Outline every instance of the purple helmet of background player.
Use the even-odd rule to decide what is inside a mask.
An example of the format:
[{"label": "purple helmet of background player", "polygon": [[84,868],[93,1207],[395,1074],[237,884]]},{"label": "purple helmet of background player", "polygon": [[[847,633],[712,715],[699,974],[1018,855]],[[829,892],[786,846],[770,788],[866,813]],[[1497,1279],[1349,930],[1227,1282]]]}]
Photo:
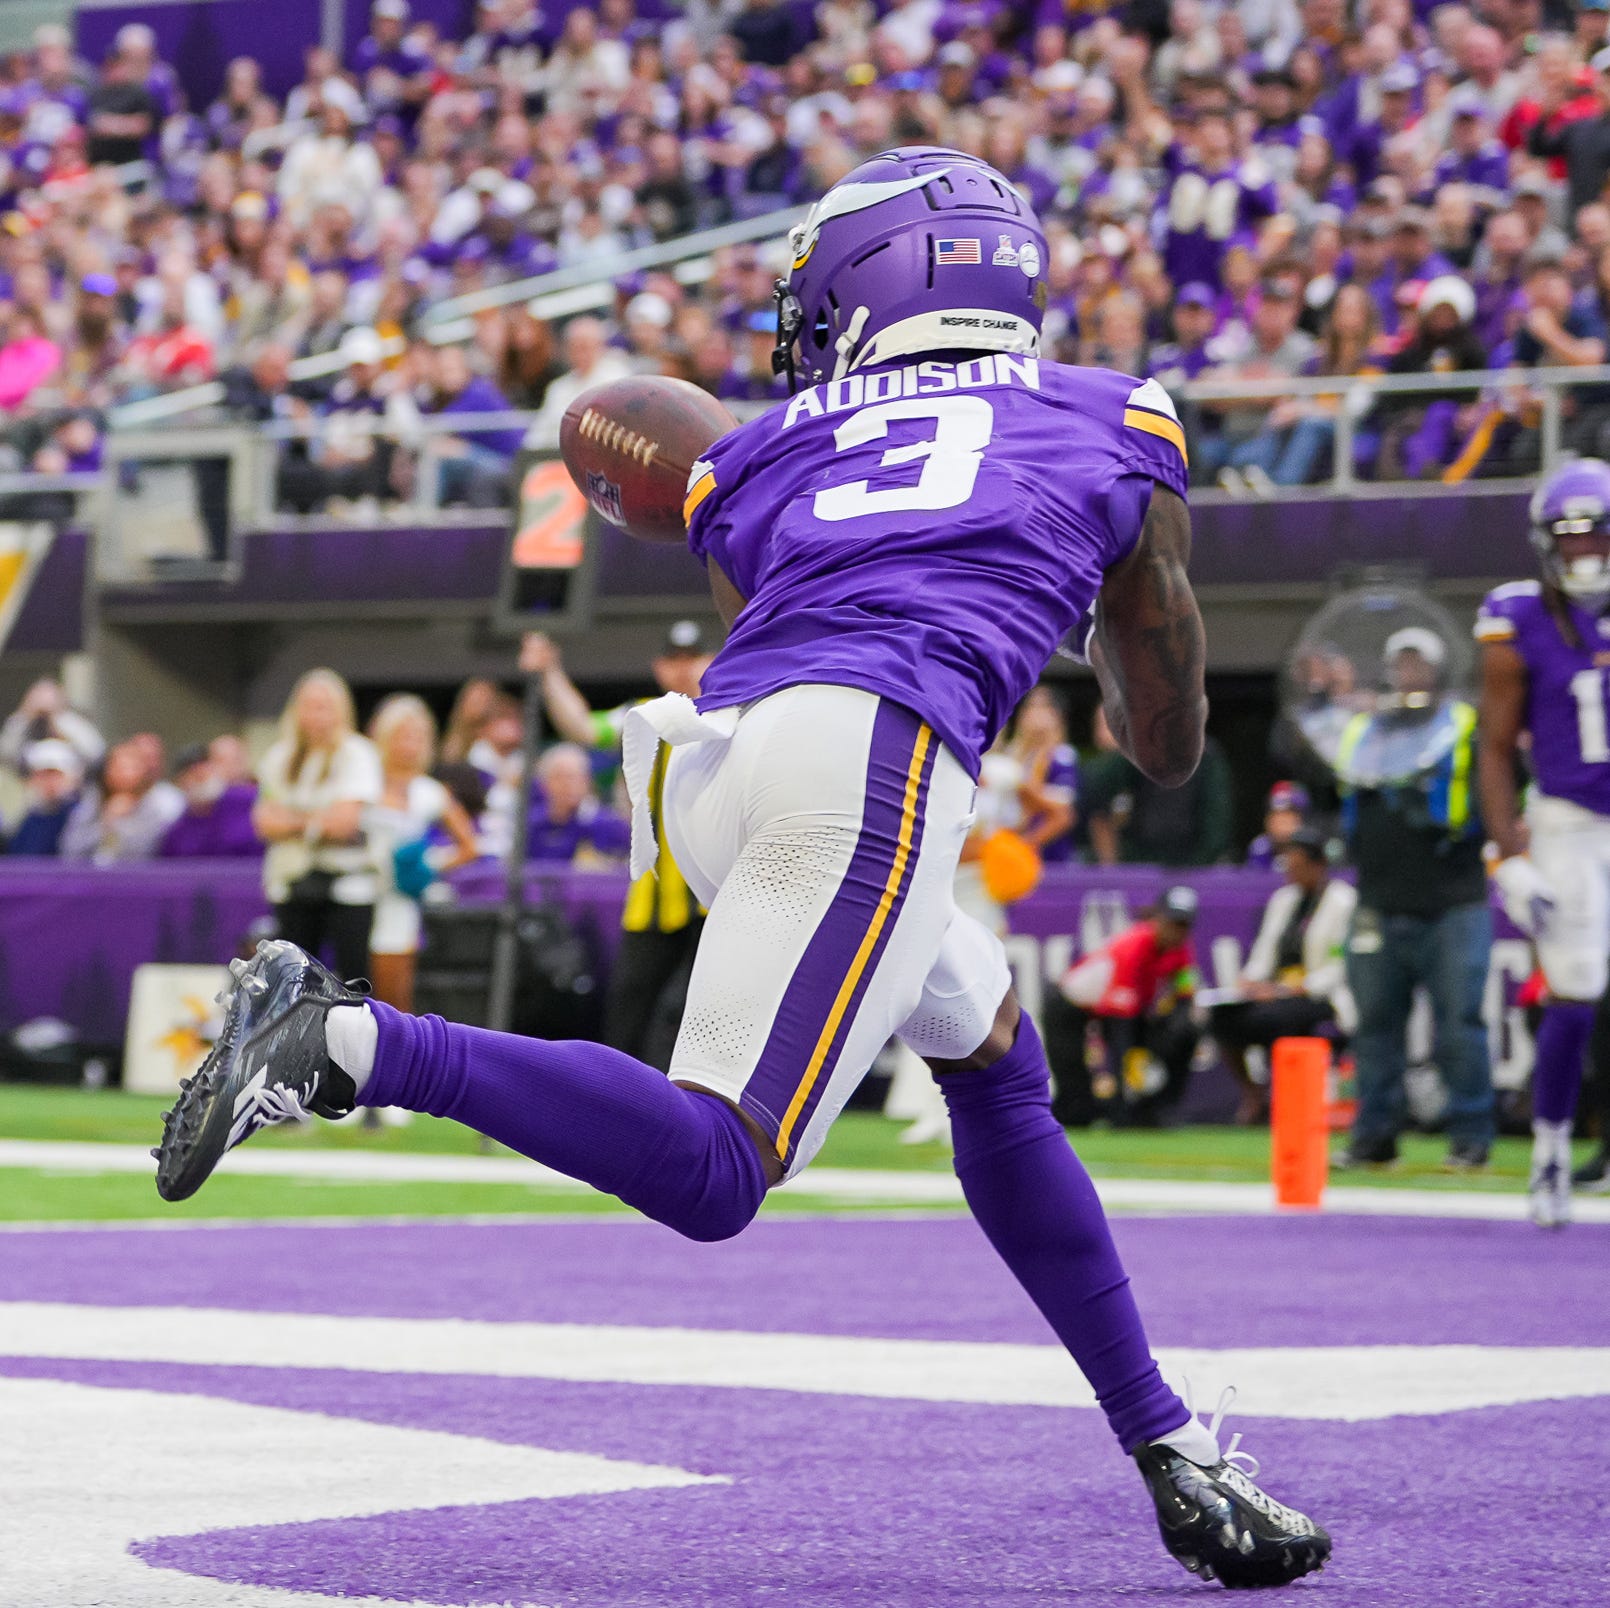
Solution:
[{"label": "purple helmet of background player", "polygon": [[894,358],[953,349],[1037,353],[1046,289],[1047,245],[1033,210],[1003,175],[973,156],[944,148],[900,147],[869,159],[828,190],[790,235],[791,269],[777,284],[778,339],[773,366],[795,383],[796,368],[813,385]]},{"label": "purple helmet of background player", "polygon": [[1610,601],[1610,559],[1603,553],[1578,554],[1568,559],[1559,550],[1560,537],[1594,535],[1610,538],[1610,464],[1598,459],[1584,458],[1567,462],[1539,485],[1530,505],[1531,541],[1538,554],[1545,580],[1574,600],[1594,607]]}]

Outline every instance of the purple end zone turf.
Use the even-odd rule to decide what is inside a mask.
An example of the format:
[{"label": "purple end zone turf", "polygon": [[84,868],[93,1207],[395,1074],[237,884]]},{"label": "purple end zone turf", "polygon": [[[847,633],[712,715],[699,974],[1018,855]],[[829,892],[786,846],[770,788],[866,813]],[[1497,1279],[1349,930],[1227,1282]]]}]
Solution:
[{"label": "purple end zone turf", "polygon": [[[147,1562],[227,1582],[434,1603],[538,1603],[573,1608],[921,1605],[980,1608],[1061,1602],[1094,1608],[1207,1598],[1160,1550],[1142,1487],[1093,1411],[986,1407],[721,1390],[496,1379],[12,1359],[0,1373],[187,1392],[732,1475],[732,1486],[627,1493],[222,1532],[141,1544]],[[718,1326],[978,1339],[1044,1339],[1033,1314],[962,1221],[761,1223],[733,1246],[700,1248],[631,1224],[0,1234],[0,1288],[8,1299],[214,1305],[269,1310]],[[1243,1420],[1271,1487],[1332,1525],[1339,1549],[1333,1567],[1278,1600],[1342,1608],[1602,1608],[1610,1599],[1602,1467],[1610,1398],[1348,1424]],[[1609,1344],[1608,1231],[1588,1228],[1553,1237],[1511,1225],[1322,1218],[1121,1220],[1117,1228],[1159,1343],[1203,1346],[1366,1343]]]},{"label": "purple end zone turf", "polygon": [[[761,1221],[732,1243],[697,1246],[652,1223],[613,1222],[464,1227],[449,1224],[0,1233],[0,1295],[11,1300],[168,1304],[357,1315],[618,1323],[948,1339],[1048,1342],[1049,1332],[968,1218],[952,1219]],[[1603,1289],[1610,1230],[1585,1227],[1547,1236],[1524,1224],[1319,1216],[1298,1218],[1115,1218],[1115,1232],[1155,1344],[1213,1346],[1377,1343],[1602,1344],[1610,1333],[1610,1292]]]}]

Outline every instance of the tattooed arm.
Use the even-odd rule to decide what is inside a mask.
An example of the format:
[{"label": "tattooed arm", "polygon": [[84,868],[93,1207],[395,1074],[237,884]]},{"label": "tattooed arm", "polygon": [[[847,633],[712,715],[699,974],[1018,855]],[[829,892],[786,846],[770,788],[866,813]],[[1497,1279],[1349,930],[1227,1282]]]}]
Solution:
[{"label": "tattooed arm", "polygon": [[1179,786],[1193,774],[1202,754],[1206,708],[1204,685],[1205,638],[1201,619],[1186,571],[1191,545],[1189,512],[1182,498],[1158,484],[1153,489],[1141,536],[1130,556],[1106,573],[1098,601],[1096,630],[1090,656],[1103,696],[1105,713],[1121,751],[1152,780],[1162,786]]}]

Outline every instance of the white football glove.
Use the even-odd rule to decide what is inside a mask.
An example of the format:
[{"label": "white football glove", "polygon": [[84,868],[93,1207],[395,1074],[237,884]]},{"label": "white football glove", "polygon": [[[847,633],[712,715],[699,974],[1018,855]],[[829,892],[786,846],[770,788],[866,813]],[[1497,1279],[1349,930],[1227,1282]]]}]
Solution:
[{"label": "white football glove", "polygon": [[1544,935],[1557,903],[1555,892],[1549,882],[1525,854],[1516,854],[1497,863],[1492,874],[1499,891],[1503,907],[1512,922],[1530,937],[1537,938]]}]

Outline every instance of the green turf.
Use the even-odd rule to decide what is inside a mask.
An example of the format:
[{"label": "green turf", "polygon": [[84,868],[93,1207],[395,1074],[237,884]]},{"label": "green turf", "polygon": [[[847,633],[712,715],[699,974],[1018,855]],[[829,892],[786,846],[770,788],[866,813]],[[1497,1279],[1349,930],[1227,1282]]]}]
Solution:
[{"label": "green turf", "polygon": [[[398,1183],[219,1175],[192,1201],[173,1208],[158,1201],[149,1175],[0,1166],[0,1221],[190,1217],[437,1215],[623,1211],[618,1203],[587,1190],[504,1183]],[[1089,1131],[1073,1135],[1076,1148],[1096,1176],[1262,1183],[1268,1178],[1268,1134],[1258,1130],[1197,1127],[1162,1131]],[[0,1085],[0,1139],[64,1140],[149,1145],[159,1136],[163,1099],[106,1091]],[[479,1137],[450,1122],[420,1116],[406,1127],[375,1130],[325,1124],[267,1130],[252,1141],[255,1147],[473,1155],[484,1149]],[[1398,1187],[1513,1191],[1523,1186],[1530,1152],[1525,1140],[1501,1140],[1485,1176],[1451,1176],[1438,1170],[1445,1147],[1437,1137],[1412,1136],[1405,1142],[1403,1162],[1394,1169],[1336,1176],[1335,1181],[1387,1189]],[[820,1158],[821,1166],[948,1173],[949,1154],[936,1145],[902,1146],[899,1126],[871,1113],[850,1112],[836,1125]],[[852,1203],[814,1200],[802,1189],[777,1198],[774,1210],[867,1210]]]},{"label": "green turf", "polygon": [[[159,1200],[150,1177],[134,1174],[0,1167],[0,1222],[34,1222],[294,1218],[587,1215],[636,1217],[622,1202],[583,1187],[531,1187],[514,1184],[357,1182],[218,1174],[192,1200],[174,1205]],[[934,1210],[930,1207],[885,1203],[865,1204],[816,1198],[793,1191],[768,1199],[764,1211],[783,1215]]]}]

